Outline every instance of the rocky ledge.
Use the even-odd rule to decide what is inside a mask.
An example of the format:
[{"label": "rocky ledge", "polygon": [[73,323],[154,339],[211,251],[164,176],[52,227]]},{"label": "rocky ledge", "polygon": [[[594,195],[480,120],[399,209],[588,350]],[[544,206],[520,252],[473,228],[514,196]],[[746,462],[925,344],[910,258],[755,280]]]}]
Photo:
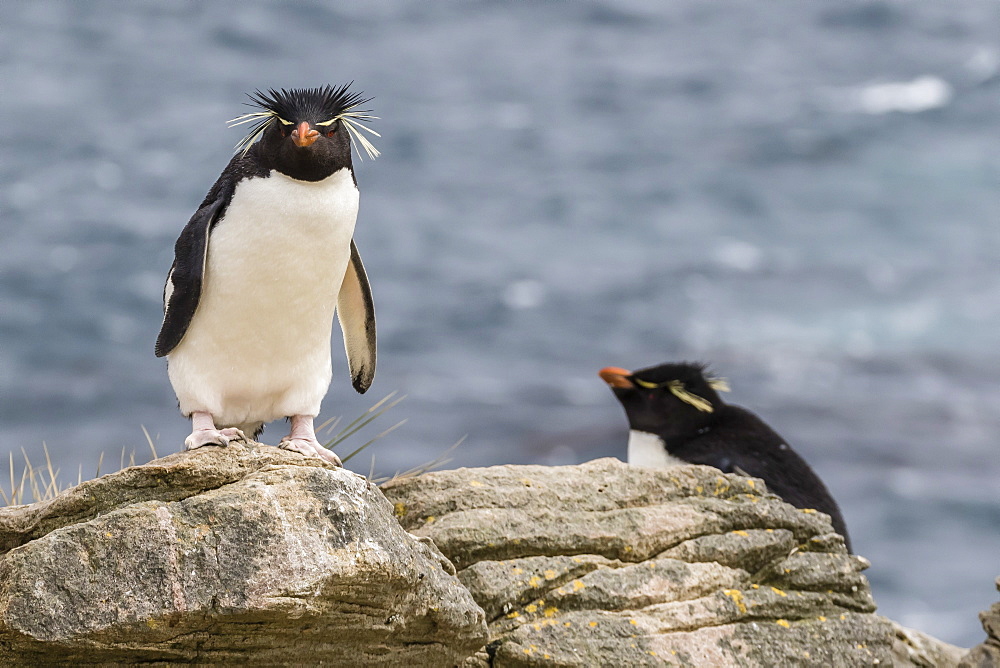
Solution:
[{"label": "rocky ledge", "polygon": [[435,472],[375,487],[357,474],[271,447],[249,444],[180,453],[84,483],[45,503],[0,509],[0,665],[123,663],[372,666],[494,667],[543,666],[955,666],[960,650],[875,616],[863,558],[849,554],[823,514],[795,509],[767,493],[761,481],[694,465],[661,470],[630,467],[610,458],[566,467],[510,466]]},{"label": "rocky ledge", "polygon": [[454,569],[430,541],[416,539],[401,528],[384,496],[363,477],[293,453],[254,444],[176,454],[78,485],[51,501],[0,510],[0,665],[19,665],[170,662],[359,666],[451,666],[482,647],[487,638],[482,611],[454,575]]},{"label": "rocky ledge", "polygon": [[601,459],[576,467],[512,466],[437,472],[387,485],[384,490],[406,530],[430,538],[459,569],[458,575],[486,612],[492,641],[475,661],[484,666],[583,666],[600,665],[765,666],[788,665],[845,666],[891,665],[894,632],[889,622],[873,614],[875,607],[863,571],[869,562],[846,552],[842,538],[834,533],[827,515],[797,509],[768,494],[759,480],[724,474],[710,467],[688,466],[662,470],[629,467],[614,459]]}]

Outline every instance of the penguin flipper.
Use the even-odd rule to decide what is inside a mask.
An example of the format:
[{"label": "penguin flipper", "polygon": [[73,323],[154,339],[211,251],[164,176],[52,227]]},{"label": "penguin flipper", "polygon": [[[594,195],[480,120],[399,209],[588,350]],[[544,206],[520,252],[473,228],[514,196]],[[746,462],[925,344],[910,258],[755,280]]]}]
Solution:
[{"label": "penguin flipper", "polygon": [[345,346],[353,385],[357,392],[364,393],[370,386],[375,373],[376,359],[376,332],[374,306],[370,286],[358,251],[352,238],[351,245],[351,257],[339,293],[337,307],[338,318],[343,332]]},{"label": "penguin flipper", "polygon": [[209,234],[223,207],[226,198],[220,196],[213,201],[204,203],[195,213],[180,234],[175,245],[175,257],[164,287],[164,319],[155,346],[155,357],[165,357],[179,344],[187,330],[199,303],[207,258]]}]

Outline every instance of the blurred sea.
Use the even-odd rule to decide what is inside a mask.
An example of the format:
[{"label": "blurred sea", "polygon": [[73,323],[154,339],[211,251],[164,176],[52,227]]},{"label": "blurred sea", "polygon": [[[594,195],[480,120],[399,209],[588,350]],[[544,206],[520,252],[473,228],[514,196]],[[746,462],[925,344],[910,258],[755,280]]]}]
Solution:
[{"label": "blurred sea", "polygon": [[[595,372],[608,364],[634,368],[677,359],[706,360],[734,386],[730,400],[758,412],[815,466],[840,502],[884,615],[966,647],[984,637],[975,614],[998,598],[992,582],[1000,572],[1000,264],[1000,5],[994,0],[829,3],[821,0],[624,2],[369,2],[337,7],[325,2],[124,3],[35,0],[0,3],[0,452],[24,449],[38,461],[44,441],[68,479],[92,475],[101,451],[116,464],[122,448],[146,452],[144,425],[163,454],[178,449],[187,430],[153,344],[161,319],[160,293],[176,236],[227,161],[243,130],[226,128],[252,89],[348,82],[374,96],[382,157],[356,165],[363,198],[356,237],[374,287],[380,334],[379,372],[370,395],[355,396],[336,340],[335,376],[324,414],[353,417],[392,390],[408,396],[383,419],[409,422],[375,448],[375,470],[388,473],[427,461],[467,434],[451,465],[574,463],[607,455],[624,457],[625,415]],[[263,439],[275,443],[285,425],[273,425]]]}]

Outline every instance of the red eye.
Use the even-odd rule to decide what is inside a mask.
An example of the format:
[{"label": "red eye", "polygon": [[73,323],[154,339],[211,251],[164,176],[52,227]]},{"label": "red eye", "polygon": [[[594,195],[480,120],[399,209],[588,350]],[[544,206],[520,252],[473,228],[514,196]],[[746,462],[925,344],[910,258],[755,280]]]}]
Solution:
[{"label": "red eye", "polygon": [[288,134],[286,129],[285,128],[281,128],[280,132],[282,137],[286,137],[287,135]]},{"label": "red eye", "polygon": [[335,129],[330,129],[326,134],[327,137],[333,137],[335,133]]}]

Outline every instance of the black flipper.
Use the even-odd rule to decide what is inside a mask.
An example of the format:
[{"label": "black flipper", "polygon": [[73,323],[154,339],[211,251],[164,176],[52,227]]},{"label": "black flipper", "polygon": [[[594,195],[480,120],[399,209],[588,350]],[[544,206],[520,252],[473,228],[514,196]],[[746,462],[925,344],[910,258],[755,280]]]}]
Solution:
[{"label": "black flipper", "polygon": [[199,303],[207,258],[209,233],[224,207],[227,197],[220,193],[215,199],[202,205],[195,213],[180,234],[175,245],[175,259],[167,278],[164,290],[164,320],[155,345],[155,356],[160,357],[168,355],[181,341],[187,330]]},{"label": "black flipper", "polygon": [[364,393],[370,386],[374,377],[376,364],[376,332],[374,306],[370,286],[359,254],[353,239],[351,245],[351,256],[338,297],[337,312],[343,335],[353,385],[357,392]]}]

